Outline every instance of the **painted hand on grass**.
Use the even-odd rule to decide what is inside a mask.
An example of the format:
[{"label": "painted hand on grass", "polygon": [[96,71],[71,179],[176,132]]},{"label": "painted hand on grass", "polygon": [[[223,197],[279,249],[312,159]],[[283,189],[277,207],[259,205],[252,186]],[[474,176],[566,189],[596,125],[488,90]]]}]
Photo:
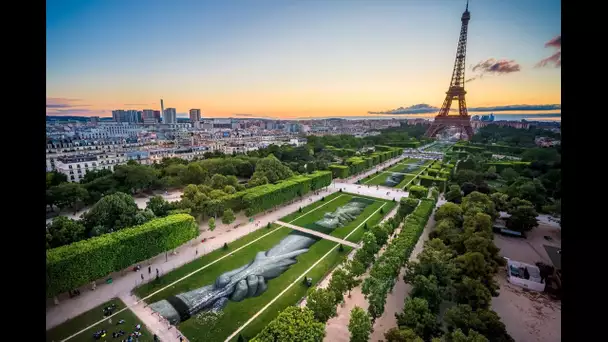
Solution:
[{"label": "painted hand on grass", "polygon": [[295,257],[308,251],[308,249],[302,249],[280,255],[272,256],[268,256],[266,252],[259,252],[250,264],[242,268],[223,274],[215,281],[215,289],[227,289],[234,288],[229,299],[238,302],[244,299],[257,296],[265,292],[267,288],[266,281],[277,277],[291,266],[297,262]]}]

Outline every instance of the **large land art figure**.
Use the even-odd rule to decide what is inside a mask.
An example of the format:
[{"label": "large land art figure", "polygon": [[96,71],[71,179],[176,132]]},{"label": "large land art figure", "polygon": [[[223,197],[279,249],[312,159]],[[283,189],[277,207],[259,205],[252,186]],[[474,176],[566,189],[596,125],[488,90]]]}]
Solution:
[{"label": "large land art figure", "polygon": [[[308,251],[309,247],[320,239],[302,232],[292,232],[273,247],[267,251],[258,252],[255,258],[248,264],[223,274],[216,279],[215,283],[153,303],[150,307],[164,317],[173,325],[182,322],[202,311],[208,311],[219,312],[227,305],[229,300],[238,302],[247,298],[259,296],[266,291],[268,280],[278,277],[292,265],[297,262],[296,257]],[[354,220],[366,207],[365,203],[352,201],[331,213],[326,213],[323,219],[315,223],[333,230]]]}]

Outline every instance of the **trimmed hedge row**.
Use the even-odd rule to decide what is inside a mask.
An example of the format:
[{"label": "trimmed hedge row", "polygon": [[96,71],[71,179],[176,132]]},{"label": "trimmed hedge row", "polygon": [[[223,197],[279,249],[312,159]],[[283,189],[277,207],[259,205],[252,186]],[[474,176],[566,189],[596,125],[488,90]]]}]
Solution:
[{"label": "trimmed hedge row", "polygon": [[142,225],[95,237],[56,248],[47,250],[46,260],[46,293],[48,298],[73,289],[106,276],[111,273],[122,270],[139,262],[149,259],[169,250],[173,249],[198,236],[198,226],[193,217],[187,214],[178,214],[160,218],[154,219]]},{"label": "trimmed hedge row", "polygon": [[[417,199],[426,198],[428,193],[428,188],[427,188],[423,186],[416,185],[412,185],[409,189],[409,197]],[[419,178],[424,176],[418,176]]]},{"label": "trimmed hedge row", "polygon": [[331,171],[333,178],[338,178],[343,179],[348,178],[349,167],[348,166],[340,165],[333,164],[328,167]]},{"label": "trimmed hedge row", "polygon": [[297,197],[302,196],[312,190],[316,190],[331,184],[331,173],[328,171],[318,171],[311,174],[295,176],[276,184],[268,184],[256,187],[246,190],[246,194],[242,197],[243,205],[246,209],[246,215],[251,216],[284,203]]},{"label": "trimmed hedge row", "polygon": [[384,151],[377,151],[368,155],[362,156],[356,156],[345,159],[345,165],[329,165],[329,169],[330,169],[334,178],[338,178],[345,179],[352,175],[358,174],[367,170],[378,164],[395,157],[399,156],[403,152],[403,148],[396,148],[388,146],[376,146],[382,149],[388,149]]},{"label": "trimmed hedge row", "polygon": [[531,164],[530,162],[512,161],[508,161],[510,162],[490,162],[485,164],[485,168],[490,168],[488,167],[495,166],[496,168],[496,172],[499,173],[503,170],[507,168],[512,168],[517,171],[520,171],[527,166]]},{"label": "trimmed hedge row", "polygon": [[441,178],[429,176],[420,175],[419,177],[420,181],[420,185],[427,187],[433,186],[433,183],[441,189],[442,187],[443,189],[444,183],[448,181],[447,180],[446,178]]},{"label": "trimmed hedge row", "polygon": [[370,304],[369,311],[375,317],[379,317],[384,311],[384,307],[388,293],[392,290],[401,269],[409,258],[435,206],[435,200],[431,198],[420,199],[419,204],[410,215],[405,218],[404,226],[397,237],[393,239],[387,247],[384,253],[376,259],[370,271],[370,276],[363,281],[362,291]]}]

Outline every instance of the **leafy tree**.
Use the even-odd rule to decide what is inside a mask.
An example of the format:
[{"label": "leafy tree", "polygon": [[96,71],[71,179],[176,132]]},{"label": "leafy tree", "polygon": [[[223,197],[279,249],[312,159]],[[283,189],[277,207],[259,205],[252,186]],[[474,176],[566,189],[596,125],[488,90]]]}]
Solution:
[{"label": "leafy tree", "polygon": [[483,254],[476,252],[468,252],[459,256],[454,260],[457,268],[457,272],[461,279],[465,277],[481,281],[487,288],[492,295],[497,295],[498,286],[493,278],[494,272],[493,266],[485,260]]},{"label": "leafy tree", "polygon": [[[356,277],[358,277],[364,274],[366,270],[366,264],[363,264],[358,258],[354,258],[348,262],[347,266],[350,272]],[[355,256],[358,254],[357,252]]]},{"label": "leafy tree", "polygon": [[492,221],[490,216],[484,213],[480,212],[470,213],[465,216],[463,224],[464,231],[467,238],[471,237],[475,233],[488,239],[493,239],[492,226]]},{"label": "leafy tree", "polygon": [[71,208],[77,203],[85,201],[88,196],[88,192],[83,185],[76,183],[61,183],[61,184],[51,187],[46,195],[52,197],[52,202],[62,209],[67,208]]},{"label": "leafy tree", "polygon": [[423,275],[416,275],[411,283],[413,287],[410,294],[413,297],[423,298],[427,301],[429,310],[435,313],[439,313],[439,306],[444,300],[448,298],[446,288],[440,286],[436,276],[431,274],[427,277]]},{"label": "leafy tree", "polygon": [[448,192],[446,193],[445,197],[447,201],[458,204],[461,203],[462,199],[462,192],[459,186],[457,185],[451,185]]},{"label": "leafy tree", "polygon": [[345,292],[351,293],[350,292],[353,288],[359,285],[361,281],[355,278],[355,275],[346,267],[338,267],[332,274],[329,284],[328,288],[332,290],[336,294],[336,298],[340,299],[341,302]]},{"label": "leafy tree", "polygon": [[532,180],[524,178],[521,178],[517,180],[507,188],[506,192],[511,198],[515,198],[515,197],[530,201],[537,209],[541,209],[546,202],[546,196],[547,192],[542,183],[539,179]]},{"label": "leafy tree", "polygon": [[139,210],[132,196],[119,192],[101,198],[97,203],[92,206],[90,210],[83,215],[84,224],[88,233],[94,233],[91,235],[100,235],[135,225],[135,216]]},{"label": "leafy tree", "polygon": [[[47,190],[54,186],[56,186],[62,183],[64,183],[68,182],[67,176],[65,174],[57,172],[58,171],[54,171],[50,172],[46,172],[46,188]],[[88,175],[88,173],[84,176]]]},{"label": "leafy tree", "polygon": [[477,187],[475,184],[468,182],[466,182],[462,184],[461,189],[462,191],[464,196],[466,196],[475,191],[477,191]]},{"label": "leafy tree", "polygon": [[508,208],[508,195],[503,193],[497,192],[490,195],[491,200],[494,202],[496,210],[500,212],[502,211],[506,211]]},{"label": "leafy tree", "polygon": [[459,185],[463,185],[465,183],[476,183],[481,180],[483,179],[483,175],[473,170],[469,169],[463,169],[462,166],[462,161],[459,165],[458,171],[454,174],[454,181],[458,183]]},{"label": "leafy tree", "polygon": [[386,342],[424,342],[424,340],[417,335],[412,329],[407,328],[403,329],[395,328],[391,328],[386,332],[384,336],[385,336]]},{"label": "leafy tree", "polygon": [[107,176],[112,175],[112,171],[108,169],[97,169],[99,170],[94,170],[88,171],[80,181],[81,184],[84,184],[89,183],[99,178],[101,178]]},{"label": "leafy tree", "polygon": [[472,214],[477,212],[481,212],[490,215],[491,219],[496,219],[498,216],[494,203],[487,195],[475,191],[470,194],[464,197],[461,206],[462,210],[465,215]]},{"label": "leafy tree", "polygon": [[112,176],[118,181],[120,189],[126,192],[138,192],[142,190],[150,189],[154,183],[158,180],[159,172],[153,168],[145,165],[137,164],[133,165],[122,165],[115,167],[115,171]]},{"label": "leafy tree", "polygon": [[141,225],[155,218],[155,215],[151,210],[148,209],[144,210],[138,211],[134,218],[134,225]]},{"label": "leafy tree", "polygon": [[373,261],[375,253],[379,250],[379,247],[376,240],[375,236],[370,232],[366,231],[363,235],[362,239],[363,243],[362,247],[356,252],[356,256],[359,261],[364,265],[369,265]]},{"label": "leafy tree", "polygon": [[524,232],[529,231],[538,226],[538,222],[537,218],[538,214],[534,208],[531,204],[522,203],[518,205],[511,205],[508,212],[511,215],[508,220],[508,224],[510,229],[517,231]]},{"label": "leafy tree", "polygon": [[253,177],[256,178],[266,177],[269,183],[275,183],[281,180],[286,179],[293,176],[293,172],[286,166],[282,163],[275,157],[271,154],[265,158],[259,159],[256,165],[255,170]]},{"label": "leafy tree", "polygon": [[222,175],[223,174],[214,174],[211,178],[211,187],[215,189],[222,189],[227,181],[226,176]]},{"label": "leafy tree", "polygon": [[467,252],[478,252],[482,254],[484,258],[490,265],[494,270],[494,272],[498,272],[499,266],[505,266],[505,261],[499,254],[500,249],[494,244],[490,237],[486,235],[478,233],[474,233],[467,238],[464,242],[465,250]]},{"label": "leafy tree", "polygon": [[450,288],[452,281],[456,274],[456,269],[454,264],[451,260],[453,255],[451,250],[439,239],[433,239],[426,242],[425,247],[419,255],[417,261],[407,262],[405,271],[404,280],[409,283],[413,282],[415,277],[419,275],[426,277],[434,276],[439,286],[445,288]]},{"label": "leafy tree", "polygon": [[104,196],[117,192],[118,187],[119,185],[118,181],[114,178],[113,173],[109,175],[103,176],[95,179],[88,183],[84,184],[84,186],[87,190],[89,195],[87,203],[95,203],[101,199]]},{"label": "leafy tree", "polygon": [[47,249],[70,244],[82,240],[86,238],[85,229],[81,222],[71,219],[65,216],[59,216],[54,218],[50,224],[47,224],[46,241]]},{"label": "leafy tree", "polygon": [[236,188],[234,186],[230,185],[227,185],[223,187],[223,192],[227,194],[233,194],[237,192]]},{"label": "leafy tree", "polygon": [[232,209],[229,208],[225,210],[222,216],[222,223],[227,224],[229,224],[235,221],[235,217],[234,213]]},{"label": "leafy tree", "polygon": [[212,217],[209,220],[209,230],[212,231],[214,230],[216,226],[215,219],[216,218]]},{"label": "leafy tree", "polygon": [[428,302],[422,298],[409,297],[405,299],[404,313],[396,314],[397,321],[400,328],[409,328],[425,340],[429,340],[433,337],[439,335],[440,331],[440,324],[437,320],[435,314],[429,309]]},{"label": "leafy tree", "polygon": [[504,324],[500,321],[500,317],[493,311],[483,309],[474,311],[469,304],[459,304],[447,310],[444,316],[444,320],[447,325],[449,331],[454,331],[459,328],[462,331],[468,331],[473,330],[484,336],[490,341],[507,342],[514,342],[507,332]]},{"label": "leafy tree", "polygon": [[541,162],[545,162],[552,163],[561,160],[561,157],[557,150],[552,148],[532,148],[530,149],[526,149],[522,156],[522,161]]},{"label": "leafy tree", "polygon": [[181,176],[183,184],[201,184],[206,182],[209,176],[207,171],[201,165],[197,163],[189,163]]},{"label": "leafy tree", "polygon": [[386,226],[382,224],[377,224],[371,228],[370,232],[375,236],[378,246],[383,246],[387,241],[389,236],[389,232]]},{"label": "leafy tree", "polygon": [[447,340],[451,342],[490,342],[486,337],[471,329],[468,331],[468,335],[466,335],[459,329],[457,329],[451,333],[447,334]]},{"label": "leafy tree", "polygon": [[436,221],[447,220],[451,220],[453,223],[459,225],[462,221],[462,216],[463,212],[460,206],[454,203],[448,202],[437,209],[434,216]]},{"label": "leafy tree", "polygon": [[325,324],[315,321],[313,311],[305,307],[301,308],[294,306],[290,306],[284,310],[261,331],[255,338],[250,341],[255,342],[297,341],[322,341],[325,335]]},{"label": "leafy tree", "polygon": [[504,168],[506,169],[502,170],[500,174],[503,179],[508,183],[510,183],[516,179],[520,175],[512,168]]},{"label": "leafy tree", "polygon": [[371,333],[372,327],[372,323],[370,317],[367,312],[363,309],[357,306],[351,310],[348,328],[350,335],[350,342],[367,342]]},{"label": "leafy tree", "polygon": [[475,310],[484,309],[488,309],[491,303],[491,299],[492,295],[485,285],[478,280],[469,278],[465,276],[460,283],[455,284],[454,299],[456,303],[463,304],[468,304]]},{"label": "leafy tree", "polygon": [[331,318],[337,316],[337,310],[336,306],[337,302],[336,294],[332,290],[324,288],[313,288],[309,290],[306,303],[306,306],[313,311],[315,319],[320,322],[325,323]]},{"label": "leafy tree", "polygon": [[156,216],[161,217],[166,216],[171,208],[169,202],[165,200],[162,196],[152,196],[147,203],[147,204],[146,208],[152,211]]},{"label": "leafy tree", "polygon": [[258,186],[266,184],[270,183],[269,182],[268,178],[264,176],[260,177],[259,174],[257,177],[253,177],[248,181],[247,185],[249,188]]}]

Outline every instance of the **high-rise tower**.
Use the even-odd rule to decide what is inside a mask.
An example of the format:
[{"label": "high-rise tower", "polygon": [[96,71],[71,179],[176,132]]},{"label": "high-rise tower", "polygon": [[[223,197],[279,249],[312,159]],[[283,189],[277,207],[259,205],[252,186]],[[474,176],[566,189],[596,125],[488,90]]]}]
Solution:
[{"label": "high-rise tower", "polygon": [[[465,96],[466,92],[464,88],[465,80],[465,62],[468,25],[470,18],[470,13],[468,10],[468,0],[467,1],[466,8],[461,18],[462,23],[453,72],[449,88],[443,104],[439,112],[424,135],[431,138],[444,129],[451,127],[460,127],[461,133],[465,133],[469,140],[474,134],[470,121],[470,117],[466,105]],[[449,115],[453,100],[457,100],[459,105],[459,111],[458,115]]]},{"label": "high-rise tower", "polygon": [[165,116],[164,106],[163,99],[160,99],[161,108],[161,112],[163,116],[163,120],[165,120],[164,116]]}]

